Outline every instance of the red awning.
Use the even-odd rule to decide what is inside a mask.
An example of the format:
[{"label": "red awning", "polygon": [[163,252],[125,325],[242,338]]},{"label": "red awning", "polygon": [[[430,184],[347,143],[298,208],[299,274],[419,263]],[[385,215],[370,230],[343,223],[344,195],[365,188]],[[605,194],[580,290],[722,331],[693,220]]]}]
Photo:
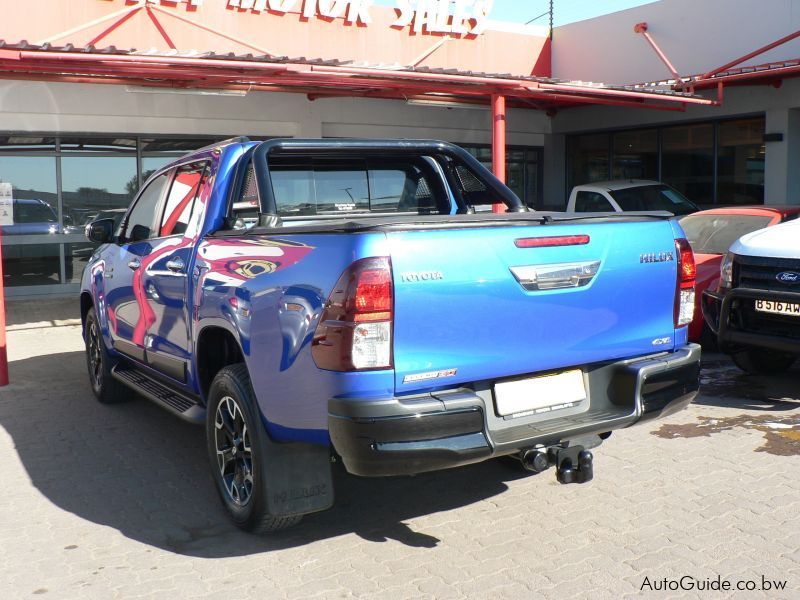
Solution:
[{"label": "red awning", "polygon": [[607,104],[678,110],[689,104],[715,105],[715,100],[665,87],[643,86],[612,86],[539,77],[391,65],[355,64],[349,61],[283,57],[250,54],[242,55],[188,52],[138,52],[114,47],[33,45],[26,42],[9,43],[0,39],[0,75],[6,78],[69,82],[119,84],[186,89],[253,90],[305,93],[311,98],[346,96],[403,99],[423,99],[428,102],[489,104],[493,95],[504,95],[513,106],[541,109],[550,109],[589,104]]}]

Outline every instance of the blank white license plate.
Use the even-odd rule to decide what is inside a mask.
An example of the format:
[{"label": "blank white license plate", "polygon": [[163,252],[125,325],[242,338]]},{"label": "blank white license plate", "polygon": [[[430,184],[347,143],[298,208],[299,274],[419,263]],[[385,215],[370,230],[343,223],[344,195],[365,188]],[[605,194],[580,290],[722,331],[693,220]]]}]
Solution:
[{"label": "blank white license plate", "polygon": [[571,370],[565,372],[519,380],[496,383],[494,387],[494,394],[497,413],[502,416],[513,415],[518,413],[543,412],[560,408],[566,408],[584,400],[586,396],[583,374],[581,370]]},{"label": "blank white license plate", "polygon": [[785,315],[796,316],[800,317],[800,304],[777,301],[765,300],[755,300],[755,309],[760,312]]}]

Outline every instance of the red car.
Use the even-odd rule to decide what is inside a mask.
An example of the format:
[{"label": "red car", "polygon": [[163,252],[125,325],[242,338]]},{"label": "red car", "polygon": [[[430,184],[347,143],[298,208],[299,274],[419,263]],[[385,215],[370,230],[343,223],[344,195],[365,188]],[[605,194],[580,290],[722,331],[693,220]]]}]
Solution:
[{"label": "red car", "polygon": [[694,319],[689,326],[689,340],[696,342],[710,340],[708,331],[704,336],[705,327],[700,304],[704,290],[717,288],[722,257],[739,237],[751,232],[800,217],[800,206],[776,205],[763,205],[761,206],[744,206],[717,208],[698,212],[682,217],[679,221],[694,252],[697,267],[695,305]]}]

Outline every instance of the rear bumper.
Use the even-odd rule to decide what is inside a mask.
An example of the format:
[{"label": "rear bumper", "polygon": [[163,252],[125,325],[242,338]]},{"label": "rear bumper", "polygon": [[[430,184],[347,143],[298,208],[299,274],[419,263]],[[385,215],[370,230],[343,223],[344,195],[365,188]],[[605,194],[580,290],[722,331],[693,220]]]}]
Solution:
[{"label": "rear bumper", "polygon": [[589,366],[584,370],[589,398],[577,407],[514,419],[500,417],[495,413],[491,382],[478,383],[471,387],[409,398],[359,399],[332,399],[329,403],[329,432],[333,445],[350,473],[365,476],[380,476],[410,474],[459,466],[541,445],[550,446],[604,433],[677,412],[690,403],[699,389],[700,347],[693,343],[672,352],[643,358]]},{"label": "rear bumper", "polygon": [[[763,290],[743,288],[734,288],[724,294],[708,291],[703,293],[702,306],[704,318],[709,327],[717,337],[720,350],[730,351],[738,347],[759,347],[777,351],[800,354],[800,321],[795,316],[783,321],[771,331],[748,321],[745,315],[741,314],[742,303],[758,299],[773,300],[800,304],[800,293]],[[794,324],[790,319],[795,319]]]}]

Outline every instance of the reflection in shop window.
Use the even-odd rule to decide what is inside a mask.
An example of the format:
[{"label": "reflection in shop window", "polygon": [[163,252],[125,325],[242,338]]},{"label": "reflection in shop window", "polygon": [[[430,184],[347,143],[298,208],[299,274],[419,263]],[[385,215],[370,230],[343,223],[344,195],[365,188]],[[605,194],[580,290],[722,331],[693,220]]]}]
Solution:
[{"label": "reflection in shop window", "polygon": [[[717,196],[717,204],[760,204],[764,202],[764,181],[765,149],[763,139],[765,124],[764,116],[747,119],[720,122],[718,131]],[[769,202],[779,204],[788,202],[786,198],[772,198]]]},{"label": "reflection in shop window", "polygon": [[135,154],[137,142],[135,138],[121,136],[117,137],[62,137],[60,141],[60,147],[62,152],[80,152],[84,153],[93,152],[131,154]]},{"label": "reflection in shop window", "polygon": [[8,287],[29,286],[56,284],[60,283],[60,245],[53,243],[24,243],[8,244],[4,242],[3,247],[3,271],[4,279],[3,284]]},{"label": "reflection in shop window", "polygon": [[608,134],[592,134],[571,137],[568,146],[568,154],[570,158],[569,171],[569,182],[570,187],[577,185],[609,179],[609,147],[610,139]]},{"label": "reflection in shop window", "polygon": [[64,229],[59,223],[56,178],[56,159],[52,157],[22,156],[0,156],[0,182],[10,183],[12,190],[12,210],[13,224],[2,226],[4,285],[12,287],[27,285],[42,285],[59,283],[60,273],[60,262],[59,245],[55,243]]},{"label": "reflection in shop window", "polygon": [[65,265],[66,283],[80,283],[83,270],[96,248],[96,244],[84,243],[77,244],[64,244],[65,254]]},{"label": "reflection in shop window", "polygon": [[654,129],[644,130],[627,131],[615,133],[613,137],[613,152],[612,179],[646,179],[655,180],[658,176],[658,131]]},{"label": "reflection in shop window", "polygon": [[15,134],[13,135],[0,135],[0,154],[22,154],[35,152],[40,153],[55,151],[55,137],[49,136],[40,136],[29,134]]},{"label": "reflection in shop window", "polygon": [[136,161],[135,157],[67,156],[62,158],[62,191],[64,215],[69,217],[75,226],[82,226],[96,218],[100,211],[112,209],[127,208],[133,196],[132,187],[127,184],[137,178]]},{"label": "reflection in shop window", "polygon": [[662,130],[662,181],[674,187],[696,204],[712,204],[714,200],[713,166],[714,150],[714,123],[701,124],[666,128]]}]

